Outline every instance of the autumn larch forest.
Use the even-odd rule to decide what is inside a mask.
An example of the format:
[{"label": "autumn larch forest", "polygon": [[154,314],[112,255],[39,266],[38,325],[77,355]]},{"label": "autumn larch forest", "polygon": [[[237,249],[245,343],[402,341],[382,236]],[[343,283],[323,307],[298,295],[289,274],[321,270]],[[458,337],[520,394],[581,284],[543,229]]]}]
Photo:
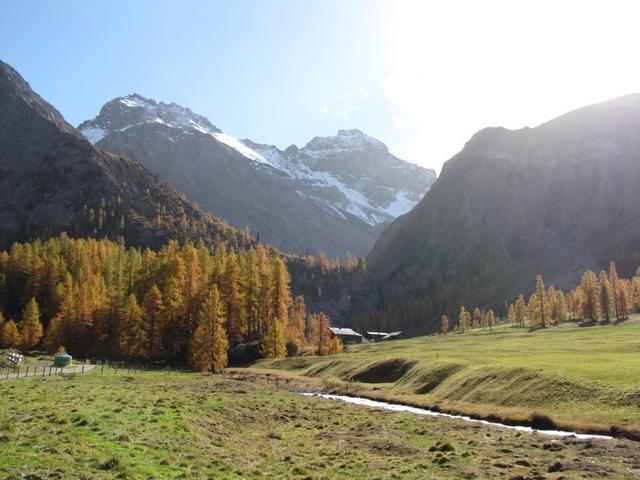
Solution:
[{"label": "autumn larch forest", "polygon": [[44,242],[15,243],[9,251],[0,253],[0,297],[3,315],[0,330],[0,344],[4,347],[18,347],[28,351],[43,346],[52,353],[66,349],[84,358],[139,360],[152,363],[189,363],[201,371],[218,371],[226,366],[230,355],[242,360],[282,357],[303,352],[324,355],[342,350],[338,340],[330,340],[328,317],[322,313],[308,314],[303,296],[292,298],[289,273],[285,262],[277,252],[260,243],[247,250],[235,251],[222,242],[212,254],[204,244],[170,242],[158,251],[129,248],[108,240],[72,239],[64,235]]}]

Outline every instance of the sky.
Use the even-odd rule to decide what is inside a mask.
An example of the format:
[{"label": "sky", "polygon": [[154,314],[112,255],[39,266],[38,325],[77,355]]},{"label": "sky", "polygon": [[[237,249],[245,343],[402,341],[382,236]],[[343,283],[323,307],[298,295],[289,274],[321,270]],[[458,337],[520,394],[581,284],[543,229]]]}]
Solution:
[{"label": "sky", "polygon": [[533,1],[504,0],[431,2],[416,0],[240,0],[231,1],[99,0],[1,0],[0,5],[0,59],[15,67],[37,92],[56,107],[74,126],[97,115],[101,106],[112,98],[135,93],[160,101],[179,103],[206,117],[228,134],[284,148],[293,143],[302,146],[315,136],[333,135],[340,129],[357,128],[383,141],[396,156],[438,170],[476,131],[489,126],[502,126],[513,129],[536,125],[581,106],[640,91],[640,63],[638,59],[640,2],[619,0]]}]

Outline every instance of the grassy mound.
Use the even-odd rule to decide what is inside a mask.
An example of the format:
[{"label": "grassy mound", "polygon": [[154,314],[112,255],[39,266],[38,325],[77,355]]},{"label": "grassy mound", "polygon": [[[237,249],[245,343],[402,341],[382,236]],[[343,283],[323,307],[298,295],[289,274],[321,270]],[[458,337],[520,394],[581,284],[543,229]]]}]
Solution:
[{"label": "grassy mound", "polygon": [[349,380],[366,383],[391,383],[400,380],[409,370],[415,366],[417,362],[399,358],[393,358],[376,362],[367,366],[359,371],[350,376]]},{"label": "grassy mound", "polygon": [[[460,365],[454,364],[444,364],[442,365],[437,365],[433,368],[425,370],[421,368],[415,378],[405,380],[405,381],[410,380],[410,386],[412,387],[412,391],[417,394],[425,394],[433,391],[452,376],[464,368]],[[403,386],[401,382],[399,386]]]}]

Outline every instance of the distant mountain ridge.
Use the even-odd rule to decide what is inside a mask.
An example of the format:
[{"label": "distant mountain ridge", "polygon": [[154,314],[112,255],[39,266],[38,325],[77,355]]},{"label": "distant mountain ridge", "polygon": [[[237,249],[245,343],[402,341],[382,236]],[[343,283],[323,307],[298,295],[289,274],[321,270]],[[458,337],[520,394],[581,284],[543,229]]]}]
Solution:
[{"label": "distant mountain ridge", "polygon": [[246,140],[239,140],[223,132],[204,117],[174,103],[168,104],[135,94],[111,100],[104,105],[96,118],[82,123],[78,129],[96,146],[134,159],[195,200],[205,209],[239,227],[247,226],[262,239],[283,249],[300,253],[324,251],[333,256],[342,256],[347,250],[359,256],[366,254],[385,225],[417,203],[435,180],[435,172],[399,159],[391,154],[383,143],[357,130],[341,130],[333,137],[316,137],[301,149],[293,145],[284,150]]},{"label": "distant mountain ridge", "polygon": [[534,128],[515,130],[488,128],[476,133],[458,154],[446,162],[439,178],[425,197],[414,209],[394,222],[385,230],[367,258],[370,270],[375,277],[379,305],[391,306],[414,300],[430,310],[432,321],[441,313],[455,314],[460,304],[501,306],[518,293],[531,291],[536,273],[542,274],[548,285],[562,287],[573,286],[582,270],[607,268],[610,260],[616,261],[620,271],[628,276],[640,263],[640,94],[634,94],[575,110]]},{"label": "distant mountain ridge", "polygon": [[248,236],[202,210],[137,163],[94,147],[49,104],[32,90],[29,85],[12,67],[0,61],[0,248],[8,248],[12,242],[45,237],[63,232],[76,236],[122,238],[130,245],[157,248],[171,239],[203,241],[211,245],[224,240],[235,246],[242,246],[252,241]]}]

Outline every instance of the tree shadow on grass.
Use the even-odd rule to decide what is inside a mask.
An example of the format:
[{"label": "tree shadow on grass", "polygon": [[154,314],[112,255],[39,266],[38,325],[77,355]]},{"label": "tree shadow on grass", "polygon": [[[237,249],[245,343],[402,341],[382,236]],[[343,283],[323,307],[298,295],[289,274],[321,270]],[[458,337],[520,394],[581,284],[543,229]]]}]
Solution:
[{"label": "tree shadow on grass", "polygon": [[611,322],[613,325],[617,325],[622,323],[628,320],[629,319],[628,315],[627,317],[623,317],[617,320],[615,320]]},{"label": "tree shadow on grass", "polygon": [[545,329],[548,327],[541,325],[543,324],[539,324],[529,327],[527,331],[530,332],[534,332],[540,330]]},{"label": "tree shadow on grass", "polygon": [[597,320],[583,320],[582,322],[578,323],[578,326],[581,327],[589,327],[598,326],[598,324],[599,324]]}]

